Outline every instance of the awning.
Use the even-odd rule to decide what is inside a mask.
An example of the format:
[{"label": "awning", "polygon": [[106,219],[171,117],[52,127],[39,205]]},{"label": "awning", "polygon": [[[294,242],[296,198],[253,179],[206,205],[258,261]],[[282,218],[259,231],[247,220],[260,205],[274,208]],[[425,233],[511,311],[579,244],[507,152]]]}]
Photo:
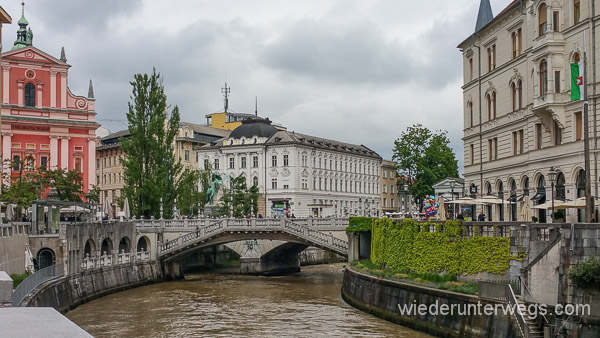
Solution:
[{"label": "awning", "polygon": [[527,195],[527,197],[530,195],[526,194],[524,194],[520,196],[517,200],[518,202],[522,202]]},{"label": "awning", "polygon": [[531,201],[545,201],[546,193],[545,191],[538,191],[535,196],[531,198]]},{"label": "awning", "polygon": [[515,203],[517,200],[517,195],[515,194],[516,195],[512,195],[506,200],[511,203]]},{"label": "awning", "polygon": [[485,196],[475,200],[475,203],[478,204],[503,204],[504,201],[501,199],[495,196]]}]

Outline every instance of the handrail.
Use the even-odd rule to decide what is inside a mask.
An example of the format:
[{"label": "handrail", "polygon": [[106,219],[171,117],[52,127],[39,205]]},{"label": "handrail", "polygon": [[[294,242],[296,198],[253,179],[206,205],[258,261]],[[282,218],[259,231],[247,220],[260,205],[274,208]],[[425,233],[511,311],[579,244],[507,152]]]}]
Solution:
[{"label": "handrail", "polygon": [[49,280],[62,276],[64,273],[64,262],[59,264],[53,265],[39,270],[22,281],[14,291],[12,297],[12,307],[18,307],[25,297],[38,286],[43,283]]},{"label": "handrail", "polygon": [[526,322],[522,312],[520,310],[518,302],[510,284],[505,284],[506,291],[506,295],[507,303],[514,308],[513,314],[516,318],[522,335],[526,338],[529,338],[530,333],[529,331],[529,327]]},{"label": "handrail", "polygon": [[[527,285],[521,278],[521,276],[518,277],[521,283],[521,284],[525,286],[525,289],[529,294],[533,300],[536,305],[537,309],[538,307],[539,309],[540,303],[538,303],[536,299],[533,295],[529,289]],[[549,322],[546,317],[546,316],[542,314],[542,316],[547,324],[549,324]]]}]

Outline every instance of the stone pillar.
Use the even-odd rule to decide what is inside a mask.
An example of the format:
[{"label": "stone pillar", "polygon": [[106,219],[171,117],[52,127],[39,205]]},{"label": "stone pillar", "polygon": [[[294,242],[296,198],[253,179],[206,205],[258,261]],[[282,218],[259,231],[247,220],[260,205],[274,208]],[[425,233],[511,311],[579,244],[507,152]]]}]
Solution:
[{"label": "stone pillar", "polygon": [[3,82],[2,86],[3,94],[3,98],[2,102],[3,104],[7,104],[9,103],[10,85],[9,87],[10,79],[10,66],[4,66],[2,67],[3,71]]},{"label": "stone pillar", "polygon": [[10,160],[12,157],[11,150],[12,138],[12,134],[10,133],[3,133],[2,136],[2,162],[3,160],[2,166],[4,169],[4,164],[6,160]]},{"label": "stone pillar", "polygon": [[60,168],[67,170],[69,170],[69,137],[62,137],[61,140],[61,159]]},{"label": "stone pillar", "polygon": [[56,136],[50,136],[50,169],[57,169],[58,165],[58,137]]},{"label": "stone pillar", "polygon": [[38,83],[36,87],[37,87],[36,100],[36,107],[39,108],[43,107],[43,103],[42,98],[43,98],[42,91],[42,84],[40,83]]},{"label": "stone pillar", "polygon": [[52,108],[56,108],[56,76],[57,72],[55,71],[50,71],[50,107]]},{"label": "stone pillar", "polygon": [[67,72],[65,71],[60,73],[61,75],[61,79],[60,77],[61,83],[61,89],[60,87],[61,95],[61,101],[60,108],[65,109],[67,108]]},{"label": "stone pillar", "polygon": [[17,84],[18,98],[17,102],[19,106],[23,106],[24,104],[24,85],[23,81],[19,81]]}]

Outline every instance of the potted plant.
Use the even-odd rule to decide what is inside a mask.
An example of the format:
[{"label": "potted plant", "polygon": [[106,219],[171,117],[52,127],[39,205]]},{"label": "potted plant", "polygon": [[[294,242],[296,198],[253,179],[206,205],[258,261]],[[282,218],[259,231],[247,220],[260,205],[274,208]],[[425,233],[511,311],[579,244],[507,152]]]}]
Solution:
[{"label": "potted plant", "polygon": [[535,216],[533,216],[531,217],[532,221],[533,222],[537,223],[538,222],[538,218]]},{"label": "potted plant", "polygon": [[565,216],[564,212],[562,210],[558,210],[554,212],[553,219],[557,222],[564,222]]}]

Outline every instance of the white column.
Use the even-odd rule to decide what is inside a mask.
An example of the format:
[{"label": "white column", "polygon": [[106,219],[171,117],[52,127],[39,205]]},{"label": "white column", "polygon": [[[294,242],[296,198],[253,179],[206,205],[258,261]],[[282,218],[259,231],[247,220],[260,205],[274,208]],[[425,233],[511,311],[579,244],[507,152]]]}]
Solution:
[{"label": "white column", "polygon": [[10,85],[9,87],[10,79],[10,66],[4,66],[2,67],[3,71],[3,82],[2,87],[3,85],[2,91],[3,89],[2,96],[3,96],[2,103],[7,104],[9,104],[9,96],[10,90],[9,92]]},{"label": "white column", "polygon": [[67,170],[69,170],[69,137],[62,137],[61,140],[61,159],[60,168]]},{"label": "white column", "polygon": [[41,84],[37,84],[37,89],[36,100],[37,98],[36,106],[39,108],[43,107],[42,94],[42,86]]},{"label": "white column", "polygon": [[51,71],[50,74],[50,107],[55,108],[56,108],[56,76],[57,72],[55,71]]},{"label": "white column", "polygon": [[95,172],[96,168],[95,167],[96,163],[95,148],[95,139],[93,138],[89,138],[88,141],[88,185],[89,189],[91,189],[93,184],[95,184]]},{"label": "white column", "polygon": [[18,100],[17,101],[19,106],[23,106],[24,104],[24,83],[22,82],[18,82],[17,85],[18,96]]},{"label": "white column", "polygon": [[50,169],[57,169],[58,165],[58,137],[56,136],[50,136]]},{"label": "white column", "polygon": [[12,158],[11,150],[12,138],[12,134],[8,133],[4,133],[6,134],[2,134],[2,156],[3,164],[2,162],[3,167],[6,160],[11,160]]},{"label": "white column", "polygon": [[64,108],[63,109],[67,108],[67,72],[65,71],[60,73],[61,75],[61,89],[60,87],[61,93],[61,104],[60,108]]}]

